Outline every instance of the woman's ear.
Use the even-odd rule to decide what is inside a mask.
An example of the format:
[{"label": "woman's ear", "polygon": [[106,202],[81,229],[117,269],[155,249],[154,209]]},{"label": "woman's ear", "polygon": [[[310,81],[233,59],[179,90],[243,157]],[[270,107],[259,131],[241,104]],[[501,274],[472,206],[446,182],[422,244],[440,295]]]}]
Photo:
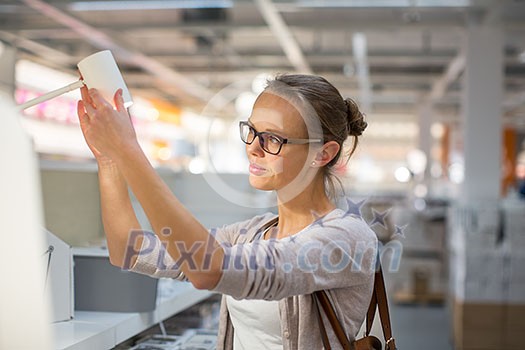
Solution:
[{"label": "woman's ear", "polygon": [[321,167],[327,164],[335,158],[338,153],[340,149],[340,145],[337,142],[333,141],[329,141],[324,144],[321,149],[317,152],[315,160],[315,164],[320,167]]}]

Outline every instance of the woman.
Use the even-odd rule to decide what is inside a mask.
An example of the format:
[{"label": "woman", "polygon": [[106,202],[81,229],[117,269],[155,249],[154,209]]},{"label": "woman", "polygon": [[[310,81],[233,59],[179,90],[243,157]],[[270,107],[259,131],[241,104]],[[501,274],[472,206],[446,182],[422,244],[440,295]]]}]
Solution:
[{"label": "woman", "polygon": [[[350,99],[344,100],[335,87],[321,77],[305,75],[282,75],[271,81],[256,101],[249,120],[240,124],[241,139],[245,144],[249,162],[250,184],[259,190],[276,191],[278,216],[269,213],[210,232],[199,223],[174,196],[152,168],[139,146],[119,90],[115,95],[116,110],[95,90],[82,89],[82,100],[78,104],[78,113],[85,138],[98,163],[103,220],[111,261],[115,265],[157,277],[169,277],[188,280],[197,288],[224,293],[221,308],[218,349],[319,349],[323,348],[312,292],[326,290],[349,339],[354,339],[365,317],[372,291],[377,241],[375,235],[361,218],[337,208],[334,202],[335,184],[331,170],[344,153],[343,144],[349,135],[354,137],[352,153],[366,124],[356,104]],[[141,231],[128,197],[128,185],[137,197],[149,219],[156,236]],[[333,348],[341,346],[331,329],[327,330]],[[130,252],[140,252],[130,257]]]}]

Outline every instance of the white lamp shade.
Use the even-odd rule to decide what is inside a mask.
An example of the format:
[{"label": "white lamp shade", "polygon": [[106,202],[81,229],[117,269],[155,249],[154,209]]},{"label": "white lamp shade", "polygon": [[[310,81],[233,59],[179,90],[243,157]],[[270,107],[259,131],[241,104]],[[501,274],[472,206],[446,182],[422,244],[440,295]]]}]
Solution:
[{"label": "white lamp shade", "polygon": [[21,111],[61,95],[68,92],[79,88],[86,84],[88,88],[97,88],[105,99],[114,105],[114,94],[120,87],[123,92],[124,107],[130,107],[133,103],[132,98],[115,61],[113,56],[109,50],[98,52],[87,57],[78,63],[78,68],[83,78],[68,85],[50,92],[17,106],[16,110]]},{"label": "white lamp shade", "polygon": [[129,108],[133,103],[131,96],[126,85],[115,60],[110,50],[105,50],[93,54],[80,61],[77,66],[82,76],[84,82],[88,88],[95,88],[100,91],[103,97],[111,103],[113,103],[113,98],[116,91],[120,88],[123,92],[124,106]]}]

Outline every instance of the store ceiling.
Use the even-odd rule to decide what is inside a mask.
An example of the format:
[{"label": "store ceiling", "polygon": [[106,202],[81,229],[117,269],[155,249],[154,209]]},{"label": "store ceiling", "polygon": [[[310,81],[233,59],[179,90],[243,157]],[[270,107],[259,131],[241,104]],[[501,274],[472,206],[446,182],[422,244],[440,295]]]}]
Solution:
[{"label": "store ceiling", "polygon": [[217,108],[225,101],[230,101],[259,74],[301,71],[322,75],[335,84],[344,95],[356,97],[369,113],[407,113],[415,115],[431,99],[435,108],[435,117],[440,120],[456,119],[460,109],[460,79],[464,66],[462,49],[468,21],[494,21],[500,12],[505,35],[505,111],[508,121],[525,120],[525,1],[453,0],[281,0],[201,0],[127,1],[3,0],[0,4],[0,40],[19,48],[20,57],[73,73],[76,63],[87,55],[102,49],[112,49],[132,93],[159,98],[199,111],[206,107]]}]

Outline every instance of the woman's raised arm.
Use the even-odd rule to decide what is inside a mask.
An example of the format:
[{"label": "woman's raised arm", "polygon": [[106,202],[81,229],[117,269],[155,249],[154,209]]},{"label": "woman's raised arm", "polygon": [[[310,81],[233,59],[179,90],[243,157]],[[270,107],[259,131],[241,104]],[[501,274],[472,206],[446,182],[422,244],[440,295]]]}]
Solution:
[{"label": "woman's raised arm", "polygon": [[[127,220],[126,215],[118,218],[118,204],[130,201],[124,197],[122,184],[127,183],[141,204],[156,234],[166,247],[167,251],[196,288],[211,289],[217,284],[220,278],[224,252],[220,246],[204,227],[195,219],[177,199],[152,167],[139,145],[128,114],[124,107],[120,90],[115,95],[116,109],[94,89],[90,89],[88,97],[84,92],[83,99],[79,104],[79,115],[84,135],[89,146],[110,158],[118,169],[109,169],[102,175],[101,184],[105,189],[105,195],[102,196],[103,206],[106,213],[104,224],[112,232],[119,232],[124,225],[120,220]],[[114,235],[120,238],[115,240],[115,262],[121,261],[122,232]],[[120,185],[115,188],[110,188],[119,175],[126,182],[117,181]]]},{"label": "woman's raised arm", "polygon": [[[103,224],[110,256],[111,263],[117,266],[123,267],[126,250],[128,243],[130,232],[141,228],[131,204],[127,185],[115,162],[95,148],[88,141],[88,145],[97,160],[98,168],[99,185],[101,200],[101,211]],[[92,102],[88,94],[87,88],[84,85],[81,90],[83,101],[79,101],[77,108],[77,112],[79,116],[81,129],[85,134],[89,126],[85,117],[86,111],[84,105],[87,101]],[[131,242],[134,247],[140,248],[142,241],[142,236],[136,236],[135,242]],[[128,262],[130,266],[135,262],[136,257],[134,257]]]}]

